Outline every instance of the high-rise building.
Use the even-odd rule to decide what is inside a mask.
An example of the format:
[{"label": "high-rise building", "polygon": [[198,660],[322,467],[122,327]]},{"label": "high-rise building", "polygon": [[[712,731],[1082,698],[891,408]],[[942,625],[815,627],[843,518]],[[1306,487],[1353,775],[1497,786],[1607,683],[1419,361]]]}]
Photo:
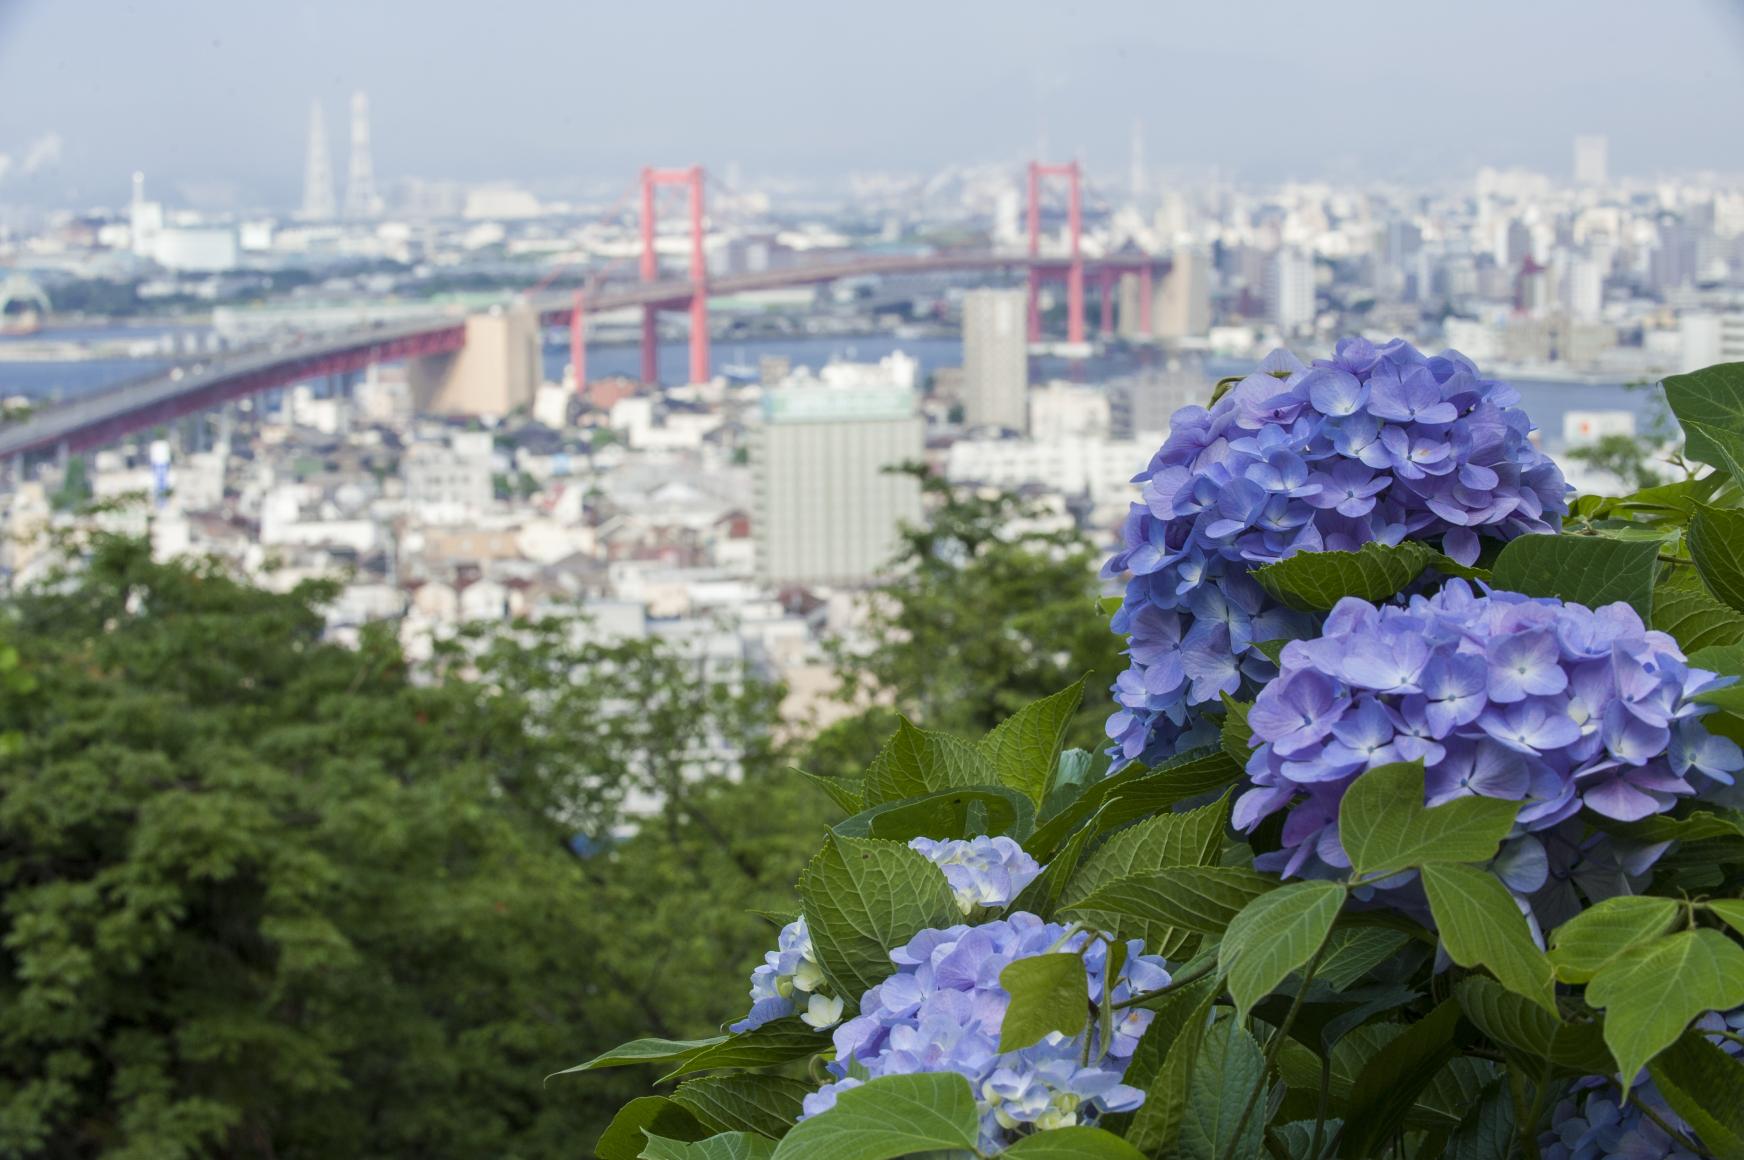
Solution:
[{"label": "high-rise building", "polygon": [[1575,256],[1568,261],[1566,268],[1567,285],[1565,299],[1570,317],[1580,321],[1596,321],[1602,315],[1605,270],[1594,256],[1582,254]]},{"label": "high-rise building", "polygon": [[1269,318],[1286,334],[1293,334],[1313,323],[1315,316],[1315,273],[1312,259],[1300,250],[1292,247],[1284,247],[1275,252],[1266,266],[1265,289]]},{"label": "high-rise building", "polygon": [[489,311],[466,319],[464,346],[457,352],[424,356],[408,360],[408,378],[412,397],[418,413],[467,416],[502,416],[533,403],[542,372],[539,320],[531,308],[523,304],[505,309],[494,307]]},{"label": "high-rise building", "polygon": [[146,258],[155,257],[159,237],[164,227],[164,216],[162,203],[146,200],[143,173],[135,172],[132,177],[132,198],[130,206],[130,242],[132,251],[135,255]]},{"label": "high-rise building", "polygon": [[964,297],[963,318],[964,377],[963,396],[965,422],[970,426],[992,427],[1027,433],[1028,350],[1025,318],[1026,296],[1020,289],[981,289],[968,292]]},{"label": "high-rise building", "polygon": [[916,413],[915,391],[887,368],[837,366],[827,381],[799,371],[780,386],[764,390],[761,426],[754,441],[755,531],[759,575],[773,583],[860,584],[888,568],[898,550],[900,525],[922,520],[922,504],[917,480],[885,469],[921,459],[924,448],[924,422]]},{"label": "high-rise building", "polygon": [[1574,176],[1577,184],[1585,186],[1600,186],[1605,184],[1608,178],[1608,137],[1601,135],[1581,135],[1574,138]]},{"label": "high-rise building", "polygon": [[1744,312],[1719,313],[1713,312],[1693,312],[1684,314],[1680,319],[1683,371],[1688,372],[1724,362],[1744,361]]},{"label": "high-rise building", "polygon": [[372,217],[379,211],[379,203],[374,183],[367,93],[356,91],[351,101],[351,141],[344,208],[345,216],[354,220]]},{"label": "high-rise building", "polygon": [[1648,264],[1649,283],[1657,290],[1673,290],[1692,285],[1697,279],[1701,238],[1697,230],[1684,221],[1666,220],[1657,224],[1658,244],[1650,252]]},{"label": "high-rise building", "polygon": [[1206,405],[1210,400],[1212,381],[1198,360],[1171,360],[1167,366],[1148,368],[1111,382],[1108,387],[1111,437],[1118,440],[1132,440],[1147,437],[1158,439],[1167,434],[1171,417],[1180,408],[1194,404]]},{"label": "high-rise building", "polygon": [[1153,305],[1154,333],[1159,339],[1172,340],[1207,335],[1211,322],[1210,295],[1211,256],[1203,250],[1180,247],[1174,253],[1169,274],[1163,279]]},{"label": "high-rise building", "polygon": [[336,208],[331,163],[322,110],[317,100],[311,106],[301,217],[311,221],[328,221],[335,216]]},{"label": "high-rise building", "polygon": [[1118,284],[1117,330],[1122,337],[1131,340],[1153,338],[1168,342],[1207,335],[1210,327],[1210,275],[1212,266],[1209,254],[1203,250],[1181,245],[1174,251],[1168,272],[1154,284],[1151,299],[1151,325],[1146,329],[1142,324],[1143,297],[1138,275],[1124,274]]}]

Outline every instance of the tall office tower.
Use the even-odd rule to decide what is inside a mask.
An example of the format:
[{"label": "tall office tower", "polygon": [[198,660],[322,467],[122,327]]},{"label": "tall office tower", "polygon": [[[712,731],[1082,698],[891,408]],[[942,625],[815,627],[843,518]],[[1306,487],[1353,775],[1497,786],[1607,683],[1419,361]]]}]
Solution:
[{"label": "tall office tower", "polygon": [[374,216],[378,209],[378,201],[375,190],[370,139],[368,97],[362,90],[353,94],[351,105],[351,141],[344,208],[346,218],[361,219]]},{"label": "tall office tower", "polygon": [[1215,377],[1207,374],[1201,361],[1189,358],[1171,360],[1163,367],[1152,366],[1113,380],[1107,386],[1110,413],[1109,434],[1115,440],[1147,439],[1156,442],[1167,435],[1171,418],[1180,408],[1194,404],[1204,405],[1209,401]]},{"label": "tall office tower", "polygon": [[1312,259],[1300,250],[1286,246],[1274,253],[1266,269],[1265,285],[1267,306],[1271,320],[1286,334],[1292,334],[1313,323],[1315,316],[1315,273]]},{"label": "tall office tower", "polygon": [[920,460],[924,449],[924,425],[916,412],[914,391],[877,367],[851,367],[853,374],[822,382],[803,371],[763,393],[762,424],[754,441],[755,531],[759,575],[773,583],[860,584],[884,572],[898,550],[900,525],[920,522],[923,515],[919,483],[911,476],[886,472],[889,467]]},{"label": "tall office tower", "polygon": [[1023,434],[1028,432],[1028,352],[1025,317],[1027,295],[1020,289],[981,289],[968,292],[964,297],[963,320],[964,375],[963,400],[967,425],[1003,428]]},{"label": "tall office tower", "polygon": [[1127,340],[1156,339],[1168,342],[1207,335],[1211,324],[1210,295],[1211,258],[1206,249],[1183,245],[1174,248],[1168,272],[1154,284],[1150,328],[1143,327],[1142,297],[1137,276],[1123,275],[1118,286],[1118,333]]},{"label": "tall office tower", "polygon": [[1597,186],[1605,184],[1608,178],[1608,137],[1601,135],[1581,135],[1574,138],[1574,174],[1576,183],[1585,186]]},{"label": "tall office tower", "polygon": [[1170,271],[1163,280],[1153,306],[1154,336],[1164,340],[1201,337],[1208,333],[1211,323],[1211,256],[1205,249],[1178,247],[1173,255]]},{"label": "tall office tower", "polygon": [[1569,315],[1576,321],[1596,321],[1602,316],[1605,269],[1600,260],[1592,255],[1580,254],[1569,258],[1565,267],[1566,291],[1564,298]]},{"label": "tall office tower", "polygon": [[310,221],[324,221],[333,219],[336,210],[334,187],[323,115],[320,104],[317,100],[311,106],[305,175],[301,216]]}]

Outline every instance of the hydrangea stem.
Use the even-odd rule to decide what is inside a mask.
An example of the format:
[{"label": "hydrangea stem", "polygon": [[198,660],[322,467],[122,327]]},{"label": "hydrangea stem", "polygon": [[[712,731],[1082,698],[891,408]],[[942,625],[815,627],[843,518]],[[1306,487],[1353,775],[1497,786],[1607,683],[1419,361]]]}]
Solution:
[{"label": "hydrangea stem", "polygon": [[1637,1101],[1637,1107],[1643,1115],[1663,1132],[1680,1148],[1698,1156],[1711,1158],[1713,1154],[1696,1143],[1682,1132],[1676,1129],[1643,1101]]},{"label": "hydrangea stem", "polygon": [[1304,968],[1303,977],[1284,1019],[1267,1043],[1261,1073],[1250,1092],[1230,1141],[1230,1149],[1222,1160],[1237,1160],[1235,1149],[1267,1086],[1283,1041],[1298,1016],[1321,959],[1328,945],[1323,941]]},{"label": "hydrangea stem", "polygon": [[1172,975],[1168,986],[1159,990],[1142,993],[1111,1005],[1114,1011],[1140,1005],[1158,996],[1172,993],[1216,970],[1216,959],[1212,958],[1201,963],[1198,967]]}]

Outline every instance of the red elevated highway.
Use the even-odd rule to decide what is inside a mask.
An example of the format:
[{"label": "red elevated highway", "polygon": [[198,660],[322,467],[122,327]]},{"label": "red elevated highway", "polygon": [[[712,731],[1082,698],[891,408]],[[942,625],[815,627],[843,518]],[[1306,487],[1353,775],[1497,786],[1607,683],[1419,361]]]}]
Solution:
[{"label": "red elevated highway", "polygon": [[[1139,284],[1141,333],[1149,331],[1152,279],[1169,267],[1167,258],[1135,254],[1088,260],[1081,255],[1077,165],[1032,168],[1029,249],[1019,254],[951,250],[919,255],[857,254],[749,273],[710,277],[703,259],[702,170],[644,170],[641,281],[603,283],[583,291],[536,292],[525,297],[543,326],[570,326],[574,382],[585,383],[585,316],[641,307],[643,380],[655,382],[656,316],[659,310],[685,310],[691,317],[690,379],[700,382],[710,374],[707,298],[854,278],[957,271],[1022,271],[1029,280],[1031,339],[1040,338],[1035,292],[1044,279],[1067,282],[1069,341],[1083,342],[1083,287],[1092,275],[1101,289],[1101,329],[1111,329],[1113,289],[1121,275],[1134,274]],[[0,461],[32,454],[85,451],[245,396],[314,379],[363,370],[371,365],[459,351],[465,340],[465,316],[451,313],[410,321],[376,325],[251,348],[216,357],[205,364],[123,384],[38,411],[24,421],[0,428]],[[654,252],[654,191],[661,184],[684,184],[690,194],[691,258],[688,279],[659,279]],[[1070,244],[1066,256],[1042,255],[1038,242],[1037,176],[1061,173],[1071,178]]]}]

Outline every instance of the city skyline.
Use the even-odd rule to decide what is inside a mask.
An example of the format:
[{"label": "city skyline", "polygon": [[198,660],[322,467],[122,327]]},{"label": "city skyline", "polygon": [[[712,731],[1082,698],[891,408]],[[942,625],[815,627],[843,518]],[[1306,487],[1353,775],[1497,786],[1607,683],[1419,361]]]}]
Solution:
[{"label": "city skyline", "polygon": [[1744,91],[1744,10],[1713,0],[1687,0],[1657,8],[1650,23],[1620,0],[1511,7],[1489,1],[1431,15],[1354,2],[1301,15],[1250,3],[1204,7],[1110,3],[1069,16],[1033,5],[885,6],[857,23],[785,2],[685,14],[684,34],[646,13],[515,0],[483,14],[458,0],[428,4],[414,23],[398,7],[314,2],[272,13],[202,0],[148,13],[84,3],[25,1],[0,9],[0,202],[69,207],[120,202],[129,172],[143,170],[189,205],[292,208],[300,198],[309,101],[320,101],[336,126],[354,90],[370,92],[378,182],[415,178],[539,183],[603,182],[650,162],[740,163],[753,173],[829,180],[857,169],[934,170],[953,163],[1008,162],[1039,153],[1081,157],[1093,171],[1125,174],[1137,118],[1150,167],[1214,166],[1237,177],[1447,180],[1489,164],[1572,172],[1571,139],[1583,133],[1608,137],[1612,174],[1744,169],[1744,147],[1722,125]]}]

